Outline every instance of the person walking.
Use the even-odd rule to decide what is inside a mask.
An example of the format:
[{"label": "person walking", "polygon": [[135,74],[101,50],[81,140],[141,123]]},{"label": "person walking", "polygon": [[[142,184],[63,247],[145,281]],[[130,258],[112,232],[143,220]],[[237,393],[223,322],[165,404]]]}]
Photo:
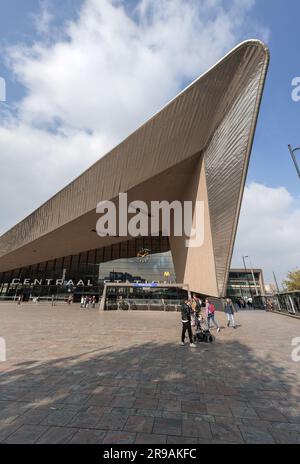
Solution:
[{"label": "person walking", "polygon": [[210,329],[211,321],[216,326],[218,334],[220,331],[220,327],[218,322],[215,318],[215,307],[213,303],[212,304],[208,298],[206,300],[206,315],[208,328]]},{"label": "person walking", "polygon": [[193,297],[193,307],[195,322],[195,327],[198,327],[199,325],[199,318],[201,318],[202,300],[200,299],[195,295]]},{"label": "person walking", "polygon": [[234,317],[234,307],[231,299],[229,298],[227,298],[224,307],[224,311],[227,317],[228,322],[227,323],[227,327],[229,327],[231,322],[234,329],[236,328]]},{"label": "person walking", "polygon": [[182,330],[181,345],[184,346],[185,344],[185,335],[187,330],[190,342],[190,347],[196,347],[196,343],[193,343],[193,338],[191,324],[191,303],[189,300],[185,300],[184,304],[181,307]]}]

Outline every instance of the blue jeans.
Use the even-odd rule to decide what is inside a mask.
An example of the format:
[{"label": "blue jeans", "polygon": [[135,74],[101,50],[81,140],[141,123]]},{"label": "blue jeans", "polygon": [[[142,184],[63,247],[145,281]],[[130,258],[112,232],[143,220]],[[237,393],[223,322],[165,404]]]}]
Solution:
[{"label": "blue jeans", "polygon": [[231,321],[234,328],[235,325],[235,322],[233,314],[227,313],[226,314],[229,325]]},{"label": "blue jeans", "polygon": [[219,328],[220,328],[218,322],[215,318],[215,315],[213,315],[207,318],[208,327],[209,329],[212,321],[216,327]]}]

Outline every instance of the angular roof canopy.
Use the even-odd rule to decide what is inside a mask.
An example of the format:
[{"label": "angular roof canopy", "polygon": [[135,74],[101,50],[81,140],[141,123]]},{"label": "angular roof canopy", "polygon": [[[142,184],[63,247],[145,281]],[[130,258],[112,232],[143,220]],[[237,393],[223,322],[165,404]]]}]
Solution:
[{"label": "angular roof canopy", "polygon": [[250,153],[269,60],[269,51],[261,41],[250,40],[240,44],[110,152],[26,218],[0,237],[0,272],[104,246],[122,240],[117,237],[101,238],[93,232],[97,219],[96,206],[99,201],[115,199],[120,192],[128,192],[128,200],[149,200],[200,199],[205,201],[205,244],[198,249],[186,249],[178,237],[169,238],[178,282],[189,283],[192,290],[222,297],[225,291]]}]

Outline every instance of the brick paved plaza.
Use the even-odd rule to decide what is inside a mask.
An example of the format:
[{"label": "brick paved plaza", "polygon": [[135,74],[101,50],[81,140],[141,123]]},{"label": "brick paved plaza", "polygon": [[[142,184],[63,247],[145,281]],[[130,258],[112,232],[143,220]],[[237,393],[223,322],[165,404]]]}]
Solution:
[{"label": "brick paved plaza", "polygon": [[[179,346],[180,313],[148,312],[108,312],[100,313],[96,310],[81,310],[78,305],[61,305],[53,308],[46,304],[33,305],[24,303],[21,310],[15,303],[0,303],[0,336],[5,338],[7,346],[7,361],[0,363],[0,443],[179,443],[300,443],[300,364],[291,360],[291,339],[300,335],[300,321],[284,316],[257,311],[241,312],[236,315],[239,326],[236,330],[224,328],[212,345],[199,344],[196,349]],[[225,326],[225,315],[218,314],[219,321]]]}]

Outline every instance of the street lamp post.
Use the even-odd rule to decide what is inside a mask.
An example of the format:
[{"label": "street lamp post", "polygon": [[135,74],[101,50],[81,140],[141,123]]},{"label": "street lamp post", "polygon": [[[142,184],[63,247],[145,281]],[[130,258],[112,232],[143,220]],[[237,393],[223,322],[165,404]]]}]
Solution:
[{"label": "street lamp post", "polygon": [[244,265],[245,273],[246,271],[246,276],[248,284],[250,295],[251,299],[252,297],[252,292],[250,284],[248,275],[248,271],[246,267],[245,258],[249,256],[242,256],[243,261]]},{"label": "street lamp post", "polygon": [[293,161],[297,172],[300,179],[300,168],[299,168],[295,154],[295,152],[300,150],[300,147],[299,147],[292,149],[291,145],[289,143],[288,147]]},{"label": "street lamp post", "polygon": [[250,263],[252,277],[255,289],[256,296],[258,296],[259,295],[257,287],[255,278],[254,274],[253,267],[250,257],[251,256],[245,256],[245,258],[248,258]]}]

